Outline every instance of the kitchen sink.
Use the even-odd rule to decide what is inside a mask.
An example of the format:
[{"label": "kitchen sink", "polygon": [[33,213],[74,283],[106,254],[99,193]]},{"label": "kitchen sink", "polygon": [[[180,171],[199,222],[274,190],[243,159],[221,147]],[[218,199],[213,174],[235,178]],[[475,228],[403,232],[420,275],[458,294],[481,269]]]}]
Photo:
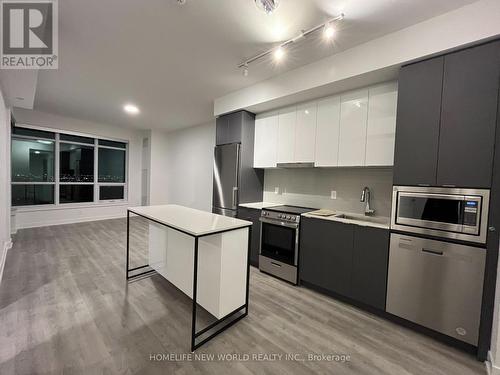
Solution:
[{"label": "kitchen sink", "polygon": [[383,217],[374,217],[362,215],[341,213],[339,214],[334,215],[335,218],[344,219],[362,222],[366,222],[383,224],[387,224],[387,219]]}]

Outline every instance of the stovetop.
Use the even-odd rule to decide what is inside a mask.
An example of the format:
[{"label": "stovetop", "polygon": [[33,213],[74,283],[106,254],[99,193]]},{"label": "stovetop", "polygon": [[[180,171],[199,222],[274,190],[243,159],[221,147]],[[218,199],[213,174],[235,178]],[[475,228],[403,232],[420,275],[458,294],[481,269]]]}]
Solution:
[{"label": "stovetop", "polygon": [[316,210],[316,208],[311,208],[294,206],[286,205],[281,205],[277,206],[267,207],[263,210],[279,212],[290,214],[298,215]]}]

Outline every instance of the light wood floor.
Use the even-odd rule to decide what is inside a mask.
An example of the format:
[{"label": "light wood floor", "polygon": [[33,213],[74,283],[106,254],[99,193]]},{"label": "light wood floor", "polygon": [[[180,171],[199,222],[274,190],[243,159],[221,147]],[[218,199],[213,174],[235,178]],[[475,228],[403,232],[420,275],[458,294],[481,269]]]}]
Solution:
[{"label": "light wood floor", "polygon": [[[173,374],[312,374],[484,374],[484,366],[471,356],[380,318],[304,288],[289,285],[252,269],[250,285],[250,311],[247,317],[198,350],[197,354],[238,354],[242,360],[244,354],[297,354],[306,360],[259,361],[254,359],[235,361],[151,361],[150,354],[189,354],[191,301],[159,275],[127,284],[125,280],[125,220],[120,219],[23,230],[16,235],[14,246],[8,253],[3,281],[0,286],[0,374]],[[350,356],[350,361],[307,360],[307,354],[344,354]],[[135,243],[139,245],[141,236],[135,232]]]}]

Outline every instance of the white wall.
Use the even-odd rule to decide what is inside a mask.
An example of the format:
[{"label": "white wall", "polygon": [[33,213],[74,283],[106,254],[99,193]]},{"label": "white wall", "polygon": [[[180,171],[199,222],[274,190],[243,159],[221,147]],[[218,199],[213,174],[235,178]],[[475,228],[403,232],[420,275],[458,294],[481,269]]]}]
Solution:
[{"label": "white wall", "polygon": [[169,179],[168,178],[168,167],[167,163],[169,158],[167,138],[167,132],[160,130],[151,130],[148,135],[149,139],[149,158],[150,162],[149,169],[149,204],[152,205],[167,204],[168,202]]},{"label": "white wall", "polygon": [[29,208],[20,206],[16,210],[16,228],[22,228],[33,227],[112,218],[126,216],[126,207],[139,205],[141,200],[141,170],[142,138],[143,132],[109,125],[90,122],[37,111],[15,108],[14,116],[18,124],[36,125],[56,130],[78,132],[98,136],[121,139],[129,141],[128,166],[128,202],[111,203],[97,205],[93,204],[74,206],[70,208],[62,206],[48,208],[40,207]]},{"label": "white wall", "polygon": [[11,245],[10,226],[10,164],[9,160],[10,148],[10,113],[5,103],[2,91],[0,89],[0,283],[2,277],[6,254],[8,249]]},{"label": "white wall", "polygon": [[169,203],[183,205],[189,207],[207,211],[211,211],[212,197],[213,155],[215,143],[215,122],[211,122],[206,124],[179,130],[168,133],[167,138],[167,164],[165,169],[167,182],[167,199]]},{"label": "white wall", "polygon": [[[303,169],[269,169],[265,170],[264,191],[264,202],[288,204],[323,209],[330,209],[355,213],[364,213],[365,203],[359,201],[363,187],[368,186],[371,191],[371,208],[376,210],[375,215],[390,217],[392,190],[392,183],[393,175],[392,168],[307,168]],[[332,189],[337,193],[337,200],[330,199]],[[279,193],[274,193],[277,186]]]}]

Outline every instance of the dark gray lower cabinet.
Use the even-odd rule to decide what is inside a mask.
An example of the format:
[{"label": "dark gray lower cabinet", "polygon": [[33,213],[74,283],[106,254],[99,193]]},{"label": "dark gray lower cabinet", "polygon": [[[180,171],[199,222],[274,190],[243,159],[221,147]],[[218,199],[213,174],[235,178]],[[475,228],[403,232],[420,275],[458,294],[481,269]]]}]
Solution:
[{"label": "dark gray lower cabinet", "polygon": [[260,238],[260,223],[259,219],[261,214],[261,210],[248,208],[239,207],[237,216],[239,219],[251,221],[253,222],[252,231],[251,244],[250,259],[250,263],[254,266],[258,267],[259,256]]},{"label": "dark gray lower cabinet", "polygon": [[304,217],[301,222],[300,249],[300,279],[304,281],[327,290],[349,297],[351,292],[352,250],[354,230],[354,226],[336,222]]},{"label": "dark gray lower cabinet", "polygon": [[386,286],[389,244],[389,230],[362,226],[312,218],[302,218],[301,225],[300,248],[300,280],[306,283],[376,308],[381,310],[385,309]]},{"label": "dark gray lower cabinet", "polygon": [[354,231],[353,259],[352,280],[352,298],[365,304],[384,310],[386,297],[387,275],[389,247],[389,230],[376,228],[355,226]]}]

